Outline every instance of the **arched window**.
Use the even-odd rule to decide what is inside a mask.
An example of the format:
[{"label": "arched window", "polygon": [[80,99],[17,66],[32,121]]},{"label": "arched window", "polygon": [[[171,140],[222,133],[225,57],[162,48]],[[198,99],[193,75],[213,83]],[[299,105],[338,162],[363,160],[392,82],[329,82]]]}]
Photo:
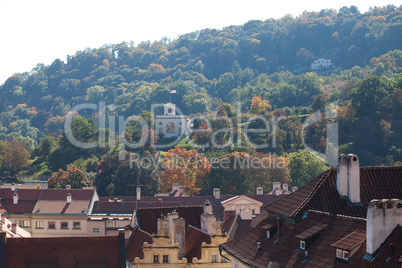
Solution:
[{"label": "arched window", "polygon": [[172,122],[171,122],[167,124],[166,128],[166,132],[169,133],[175,133],[175,124]]}]

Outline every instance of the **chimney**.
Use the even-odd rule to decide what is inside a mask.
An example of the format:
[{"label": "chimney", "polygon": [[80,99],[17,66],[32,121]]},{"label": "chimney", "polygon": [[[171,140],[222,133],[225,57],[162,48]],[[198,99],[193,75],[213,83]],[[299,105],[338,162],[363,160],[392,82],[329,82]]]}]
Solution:
[{"label": "chimney", "polygon": [[182,218],[174,218],[172,224],[173,222],[173,234],[174,240],[173,238],[172,244],[178,243],[179,245],[179,250],[178,255],[179,259],[182,259],[184,257],[185,253],[185,220]]},{"label": "chimney", "polygon": [[12,223],[11,228],[12,231],[15,235],[17,232],[17,227],[16,223]]},{"label": "chimney", "polygon": [[241,210],[240,215],[241,220],[252,220],[252,210]]},{"label": "chimney", "polygon": [[371,200],[368,206],[366,226],[366,249],[367,253],[372,254],[382,245],[398,224],[402,226],[402,200],[396,199],[388,200],[390,199],[376,200]]},{"label": "chimney", "polygon": [[66,189],[71,189],[71,185],[66,185]]},{"label": "chimney", "polygon": [[16,205],[18,204],[18,194],[19,193],[15,192],[13,198],[13,204]]},{"label": "chimney", "polygon": [[179,186],[178,189],[178,194],[179,196],[183,194],[184,186]]},{"label": "chimney", "polygon": [[256,190],[256,195],[263,195],[263,188],[261,187],[257,187]]},{"label": "chimney", "polygon": [[72,197],[71,193],[68,193],[67,196],[67,203],[71,203],[72,199]]},{"label": "chimney", "polygon": [[347,196],[348,194],[348,175],[349,163],[349,159],[347,155],[343,154],[341,154],[338,159],[337,178],[337,189],[340,196]]},{"label": "chimney", "polygon": [[352,203],[358,203],[361,201],[360,196],[360,171],[359,160],[356,154],[349,154],[348,156],[349,160],[348,179],[349,184],[348,187],[348,194],[349,198]]},{"label": "chimney", "polygon": [[141,189],[142,188],[138,187],[136,189],[136,200],[139,200],[137,201],[141,200]]},{"label": "chimney", "polygon": [[283,184],[283,190],[287,192],[288,192],[288,188],[289,190],[288,185],[287,183],[286,183]]},{"label": "chimney", "polygon": [[179,190],[179,188],[180,184],[178,183],[173,183],[172,186],[172,192],[177,190],[178,192]]},{"label": "chimney", "polygon": [[167,214],[168,223],[169,229],[164,229],[166,234],[167,233],[170,237],[170,243],[173,244],[174,238],[175,240],[174,233],[174,229],[173,220],[177,218],[178,218],[178,212],[175,210],[170,213]]},{"label": "chimney", "polygon": [[273,182],[273,190],[280,190],[281,186],[281,183],[279,182]]},{"label": "chimney", "polygon": [[213,191],[213,196],[216,198],[214,199],[218,199],[219,201],[220,197],[220,188],[214,188]]},{"label": "chimney", "polygon": [[11,191],[15,191],[15,187],[16,189],[15,184],[14,182],[13,182],[11,186]]},{"label": "chimney", "polygon": [[298,190],[298,188],[299,187],[295,186],[293,187],[292,188],[292,192],[294,192]]},{"label": "chimney", "polygon": [[206,214],[211,214],[213,213],[213,209],[211,204],[209,200],[206,200],[203,207],[203,213]]},{"label": "chimney", "polygon": [[119,234],[119,238],[120,256],[120,268],[125,268],[126,266],[126,255],[125,238],[125,233],[124,229],[120,229],[118,230]]}]

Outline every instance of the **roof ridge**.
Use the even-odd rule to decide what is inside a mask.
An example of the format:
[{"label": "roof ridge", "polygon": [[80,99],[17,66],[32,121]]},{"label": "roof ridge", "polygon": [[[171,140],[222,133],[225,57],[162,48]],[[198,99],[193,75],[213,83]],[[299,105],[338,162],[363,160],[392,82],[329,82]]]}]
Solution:
[{"label": "roof ridge", "polygon": [[[320,174],[321,178],[319,180],[316,184],[314,188],[311,192],[306,199],[304,199],[302,203],[291,215],[293,217],[302,210],[302,209],[312,198],[317,192],[320,187],[321,187],[323,183],[328,177],[328,175],[329,173],[334,171],[336,169],[332,167],[332,168],[329,169]],[[309,183],[305,184],[306,185]]]}]

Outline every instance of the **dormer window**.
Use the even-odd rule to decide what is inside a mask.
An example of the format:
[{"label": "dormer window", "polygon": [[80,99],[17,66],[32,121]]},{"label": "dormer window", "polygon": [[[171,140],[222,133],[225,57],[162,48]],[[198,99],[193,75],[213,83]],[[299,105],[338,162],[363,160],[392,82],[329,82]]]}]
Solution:
[{"label": "dormer window", "polygon": [[305,250],[306,248],[306,242],[302,240],[300,242],[300,249]]},{"label": "dormer window", "polygon": [[365,240],[366,236],[365,231],[361,230],[356,230],[340,240],[331,245],[331,246],[336,248],[336,259],[346,261],[348,261],[350,257],[352,257],[354,253],[358,250]]},{"label": "dormer window", "polygon": [[276,226],[269,224],[267,224],[263,226],[262,225],[262,229],[266,231],[266,240],[270,239],[274,234],[275,232]]},{"label": "dormer window", "polygon": [[296,238],[300,239],[299,248],[302,250],[306,250],[315,240],[320,234],[327,226],[327,224],[321,223],[319,224],[318,224],[297,235],[296,234]]},{"label": "dormer window", "polygon": [[271,236],[271,234],[270,230],[267,230],[266,233],[266,237],[268,240]]}]

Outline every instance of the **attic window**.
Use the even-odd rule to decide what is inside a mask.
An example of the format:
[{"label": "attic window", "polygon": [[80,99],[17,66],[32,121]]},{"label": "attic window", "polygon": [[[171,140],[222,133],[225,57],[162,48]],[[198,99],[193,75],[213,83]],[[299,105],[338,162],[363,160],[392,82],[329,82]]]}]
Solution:
[{"label": "attic window", "polygon": [[305,241],[301,240],[300,243],[300,249],[305,250],[306,249],[306,245]]},{"label": "attic window", "polygon": [[349,260],[350,257],[356,252],[358,248],[362,245],[366,238],[366,234],[364,230],[356,230],[330,246],[337,248],[336,249],[336,255],[337,259],[344,260]]},{"label": "attic window", "polygon": [[266,237],[268,240],[271,236],[270,230],[267,230],[266,233]]}]

